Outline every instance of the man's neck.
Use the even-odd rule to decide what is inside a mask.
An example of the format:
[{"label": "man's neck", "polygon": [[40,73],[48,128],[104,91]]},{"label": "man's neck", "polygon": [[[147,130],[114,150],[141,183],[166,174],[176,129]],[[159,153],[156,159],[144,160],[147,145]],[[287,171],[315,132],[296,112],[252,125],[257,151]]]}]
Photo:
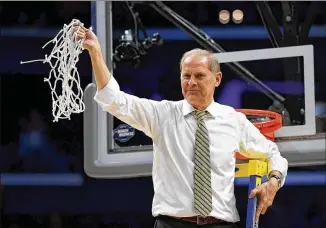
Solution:
[{"label": "man's neck", "polygon": [[208,108],[208,107],[213,101],[212,99],[211,101],[202,105],[198,106],[193,106],[196,110],[203,111]]}]

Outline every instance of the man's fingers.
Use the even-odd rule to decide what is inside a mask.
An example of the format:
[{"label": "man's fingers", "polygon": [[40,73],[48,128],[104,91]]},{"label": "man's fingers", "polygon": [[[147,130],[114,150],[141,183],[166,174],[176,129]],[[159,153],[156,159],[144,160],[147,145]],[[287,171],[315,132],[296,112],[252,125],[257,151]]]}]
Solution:
[{"label": "man's fingers", "polygon": [[267,198],[263,196],[262,196],[260,200],[259,199],[259,204],[256,211],[255,221],[257,222],[259,219],[260,215],[264,215],[266,212],[266,211],[268,208],[269,207]]},{"label": "man's fingers", "polygon": [[85,39],[85,33],[77,31],[76,33],[75,31],[75,33],[77,40],[80,40]]},{"label": "man's fingers", "polygon": [[85,32],[79,29],[73,31],[76,33],[85,33]]},{"label": "man's fingers", "polygon": [[265,204],[264,202],[264,207],[261,213],[262,214],[264,215],[269,207],[272,205],[272,202],[267,200],[267,198]]},{"label": "man's fingers", "polygon": [[72,26],[75,28],[73,29],[79,30],[77,29],[87,32],[90,30],[88,29],[82,25],[80,24],[76,24]]},{"label": "man's fingers", "polygon": [[267,184],[263,185],[265,184],[261,185],[252,190],[249,196],[249,198],[252,198],[256,196],[259,198],[259,204],[256,210],[255,221],[258,222],[260,215],[264,215],[269,207],[272,205],[272,201],[268,193],[268,189],[266,188]]},{"label": "man's fingers", "polygon": [[249,198],[252,198],[256,196],[259,191],[259,190],[260,189],[256,188],[252,190],[249,196]]},{"label": "man's fingers", "polygon": [[85,36],[85,33],[80,31],[78,31],[75,33],[79,36]]},{"label": "man's fingers", "polygon": [[262,211],[261,213],[263,216],[266,212],[268,208],[268,206],[265,206]]},{"label": "man's fingers", "polygon": [[86,28],[87,27],[81,26],[84,31],[87,32],[90,30]]},{"label": "man's fingers", "polygon": [[260,203],[256,210],[255,221],[258,222],[260,214],[261,214],[264,208],[263,203]]},{"label": "man's fingers", "polygon": [[89,31],[89,30],[81,26],[77,25],[75,25],[73,29],[74,33],[75,32],[79,31],[85,33]]}]

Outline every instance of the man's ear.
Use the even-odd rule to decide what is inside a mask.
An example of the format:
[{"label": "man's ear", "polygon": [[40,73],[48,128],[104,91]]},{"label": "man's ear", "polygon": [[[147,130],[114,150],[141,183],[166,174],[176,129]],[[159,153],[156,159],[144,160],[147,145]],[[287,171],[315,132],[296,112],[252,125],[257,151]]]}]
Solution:
[{"label": "man's ear", "polygon": [[222,78],[222,74],[223,73],[219,72],[217,73],[216,74],[216,80],[215,87],[218,87],[220,85]]}]

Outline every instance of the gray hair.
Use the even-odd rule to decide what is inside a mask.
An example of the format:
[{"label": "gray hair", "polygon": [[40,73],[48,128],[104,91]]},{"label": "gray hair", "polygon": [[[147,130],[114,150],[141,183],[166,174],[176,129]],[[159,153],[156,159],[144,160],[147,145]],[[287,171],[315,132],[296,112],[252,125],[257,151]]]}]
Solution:
[{"label": "gray hair", "polygon": [[220,70],[220,65],[218,60],[215,56],[214,53],[207,50],[196,48],[197,49],[193,49],[185,53],[184,54],[181,59],[180,64],[180,71],[186,58],[190,56],[200,56],[207,57],[208,59],[208,64],[209,70],[213,73],[218,73]]}]

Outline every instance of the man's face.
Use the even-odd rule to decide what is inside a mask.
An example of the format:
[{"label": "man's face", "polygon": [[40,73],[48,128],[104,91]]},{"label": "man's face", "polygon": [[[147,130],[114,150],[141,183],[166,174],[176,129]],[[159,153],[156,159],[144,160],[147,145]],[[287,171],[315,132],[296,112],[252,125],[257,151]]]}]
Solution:
[{"label": "man's face", "polygon": [[222,75],[220,72],[213,74],[209,69],[208,58],[203,56],[197,56],[193,55],[186,58],[181,67],[181,82],[182,92],[185,99],[193,106],[197,109],[204,109],[212,102],[215,88],[219,85],[222,77]]}]

